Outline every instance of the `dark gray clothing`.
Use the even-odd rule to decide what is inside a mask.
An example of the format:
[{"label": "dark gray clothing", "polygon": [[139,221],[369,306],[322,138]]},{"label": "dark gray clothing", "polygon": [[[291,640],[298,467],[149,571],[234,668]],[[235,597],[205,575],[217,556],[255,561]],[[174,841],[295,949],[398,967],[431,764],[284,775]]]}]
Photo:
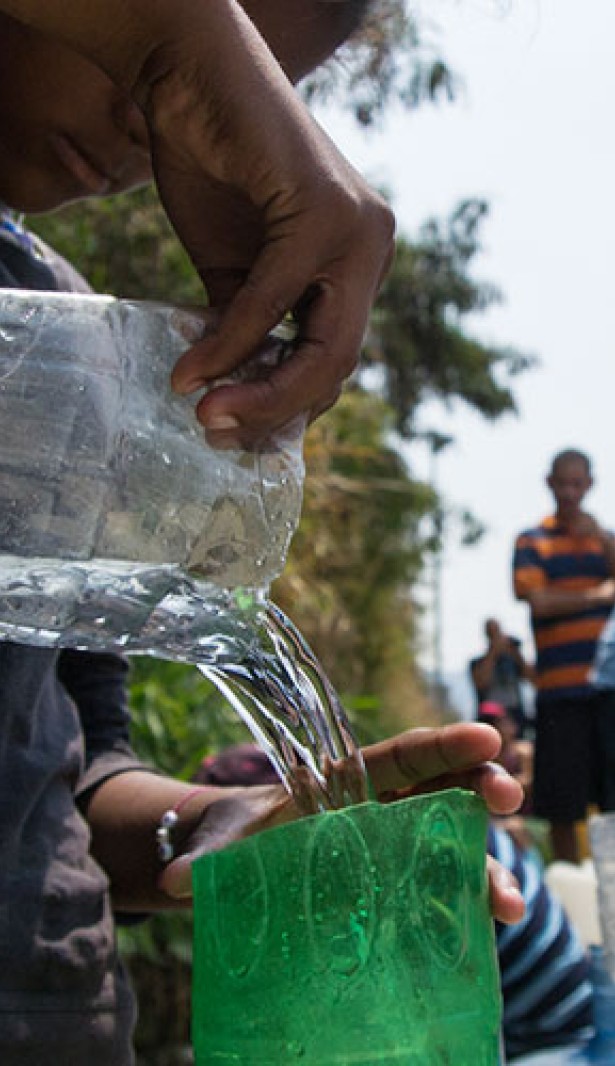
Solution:
[{"label": "dark gray clothing", "polygon": [[71,264],[37,237],[29,235],[23,242],[2,227],[2,215],[0,206],[0,288],[26,288],[57,291],[91,292],[91,288],[80,274],[73,268]]},{"label": "dark gray clothing", "polygon": [[[127,663],[122,657],[66,650],[61,652],[0,641],[0,830],[2,845],[0,865],[0,1066],[130,1066],[133,1062],[131,1043],[135,1012],[133,995],[118,957],[106,875],[89,854],[90,832],[79,810],[79,798],[110,776],[141,766],[129,745],[126,694]],[[71,288],[71,268],[50,255],[43,259],[27,245],[0,231],[0,287]]]},{"label": "dark gray clothing", "polygon": [[[0,1063],[4,1066],[44,1066],[46,1062],[78,1066],[124,1066],[132,1061],[130,1046],[134,1007],[118,958],[106,876],[89,855],[89,830],[74,801],[78,795],[110,775],[139,765],[128,744],[125,698],[125,663],[118,657],[67,651],[60,652],[6,643],[0,645],[0,754],[2,862],[0,866]],[[37,1056],[38,1041],[47,1048],[44,1057]]]},{"label": "dark gray clothing", "polygon": [[[526,736],[531,730],[525,711],[522,687],[523,673],[518,658],[513,654],[503,652],[496,658],[490,683],[483,687],[478,687],[474,678],[474,670],[486,657],[487,653],[470,660],[470,674],[476,697],[476,717],[480,715],[480,704],[487,701],[499,703],[505,708],[508,714],[516,724],[519,738]],[[513,646],[519,647],[519,641],[514,638],[509,638]]]}]

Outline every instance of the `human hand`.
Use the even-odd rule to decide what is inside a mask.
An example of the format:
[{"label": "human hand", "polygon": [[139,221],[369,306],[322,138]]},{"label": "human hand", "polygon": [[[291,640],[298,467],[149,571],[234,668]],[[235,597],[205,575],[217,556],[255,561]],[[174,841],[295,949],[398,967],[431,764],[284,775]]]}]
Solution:
[{"label": "human hand", "polygon": [[[365,749],[364,756],[373,787],[382,802],[390,802],[411,795],[416,795],[454,787],[470,789],[482,796],[491,814],[495,816],[512,815],[522,803],[523,791],[519,783],[494,761],[500,751],[501,739],[497,731],[490,726],[477,723],[461,723],[444,727],[414,729]],[[487,856],[491,910],[495,918],[507,925],[519,921],[523,915],[524,903],[513,875],[491,857]]]},{"label": "human hand", "polygon": [[[302,413],[314,418],[336,400],[343,382],[356,365],[369,312],[393,253],[393,215],[380,196],[368,187],[314,121],[256,26],[257,16],[290,77],[297,77],[320,61],[341,41],[344,16],[339,21],[325,9],[303,23],[281,1],[249,0],[254,23],[236,0],[149,0],[94,0],[68,6],[56,0],[0,0],[1,8],[81,52],[108,73],[111,80],[137,104],[146,119],[154,178],[168,217],[204,283],[211,304],[222,310],[219,330],[186,353],[175,369],[171,383],[178,392],[189,393],[227,376],[256,352],[270,330],[290,311],[296,312],[300,337],[292,357],[258,381],[222,385],[199,400],[197,412],[211,443],[219,447],[252,446]],[[338,26],[330,36],[324,31],[308,45],[307,28],[318,22]]]},{"label": "human hand", "polygon": [[610,578],[601,582],[595,589],[591,590],[593,594],[592,599],[594,603],[602,605],[612,605],[615,601],[615,580]]},{"label": "human hand", "polygon": [[599,524],[595,517],[587,512],[581,511],[576,514],[570,523],[570,528],[573,535],[580,537],[585,537],[596,536],[600,537],[605,535],[605,532]]},{"label": "human hand", "polygon": [[510,653],[512,644],[511,638],[505,633],[499,629],[491,636],[489,643],[489,650],[497,657],[504,654]]},{"label": "human hand", "polygon": [[581,512],[572,519],[570,530],[573,536],[580,538],[587,538],[591,537],[599,540],[603,549],[610,557],[615,551],[615,539],[611,531],[603,527],[594,516],[586,512]]},{"label": "human hand", "polygon": [[[500,740],[498,733],[489,726],[469,723],[439,728],[413,730],[364,749],[366,765],[377,796],[384,803],[407,796],[454,787],[469,788],[482,796],[492,814],[502,816],[511,814],[521,805],[523,793],[518,783],[493,761],[499,752]],[[190,865],[198,855],[222,848],[249,835],[294,819],[298,813],[292,799],[280,784],[223,790],[225,794],[207,807],[198,826],[186,843],[184,852],[164,869],[159,882],[159,887],[172,898],[189,898],[191,891]],[[523,915],[523,902],[510,873],[487,856],[492,913],[502,922],[516,922]]]},{"label": "human hand", "polygon": [[186,394],[225,377],[254,353],[266,335],[290,309],[297,314],[300,338],[292,357],[256,382],[224,385],[207,393],[196,410],[211,443],[217,446],[253,445],[304,411],[312,419],[332,404],[356,364],[369,312],[393,253],[393,219],[390,210],[345,160],[309,114],[254,27],[239,6],[226,0],[208,0],[208,5],[194,5],[195,34],[200,18],[213,44],[204,70],[201,51],[195,50],[192,32],[175,44],[172,67],[149,79],[140,99],[148,122],[156,181],[164,208],[207,288],[210,302],[222,310],[219,330],[192,348],[177,363],[172,379],[175,390]]},{"label": "human hand", "polygon": [[242,787],[228,787],[208,790],[212,799],[203,809],[200,822],[187,839],[180,854],[165,866],[157,884],[161,890],[173,899],[190,899],[192,892],[191,865],[200,855],[220,850],[251,835],[295,819],[299,815],[291,797],[282,784]]}]

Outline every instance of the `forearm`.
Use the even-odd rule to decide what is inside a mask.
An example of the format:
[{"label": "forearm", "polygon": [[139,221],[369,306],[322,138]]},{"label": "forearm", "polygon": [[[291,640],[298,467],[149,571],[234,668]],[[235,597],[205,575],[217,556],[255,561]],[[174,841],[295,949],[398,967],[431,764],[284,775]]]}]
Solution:
[{"label": "forearm", "polygon": [[235,0],[174,0],[173,5],[163,0],[93,0],[67,4],[58,0],[0,0],[0,10],[78,51],[104,69],[115,83],[129,93],[147,91],[148,78],[157,76],[157,64],[171,65],[178,47],[199,57],[205,71],[209,56],[213,58],[222,39],[229,34],[237,34],[240,24],[244,35],[251,25]]},{"label": "forearm", "polygon": [[[109,778],[93,792],[85,804],[85,813],[92,832],[92,853],[109,877],[114,905],[126,910],[137,910],[167,908],[178,905],[157,887],[162,867],[157,852],[156,830],[164,813],[175,806],[193,790],[193,786],[145,771],[128,771]],[[182,808],[176,834],[179,840],[188,836],[198,823],[205,808],[221,794],[219,788],[204,788]]]},{"label": "forearm", "polygon": [[93,0],[68,4],[55,0],[0,0],[0,11],[59,41],[87,57],[103,69],[118,86],[141,102],[148,100],[152,85],[170,70],[181,66],[193,79],[187,86],[187,96],[197,97],[217,66],[223,65],[228,73],[235,58],[239,80],[250,56],[262,68],[276,69],[277,64],[255,24],[237,0],[176,0],[171,4],[163,0]]},{"label": "forearm", "polygon": [[136,71],[141,68],[153,43],[150,39],[156,22],[154,12],[160,5],[152,1],[152,22],[147,21],[141,0],[108,0],[92,0],[68,4],[55,0],[0,0],[0,11],[65,44],[88,57],[104,69],[118,85],[124,86],[134,83]]},{"label": "forearm", "polygon": [[537,618],[560,617],[597,606],[606,602],[603,587],[599,585],[593,588],[582,590],[548,589],[541,589],[527,596],[532,613]]}]

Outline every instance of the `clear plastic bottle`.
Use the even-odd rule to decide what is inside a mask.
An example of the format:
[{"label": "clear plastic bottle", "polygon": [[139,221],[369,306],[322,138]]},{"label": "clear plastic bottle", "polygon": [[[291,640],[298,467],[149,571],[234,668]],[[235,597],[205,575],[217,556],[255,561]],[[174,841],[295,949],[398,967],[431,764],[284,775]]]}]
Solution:
[{"label": "clear plastic bottle", "polygon": [[[156,303],[119,300],[110,297],[3,290],[0,303],[0,636],[36,644],[96,648],[115,646],[178,658],[215,659],[216,640],[241,625],[242,615],[281,571],[301,507],[303,468],[301,454],[302,428],[299,424],[258,451],[217,451],[209,447],[194,414],[195,397],[181,398],[170,391],[169,374],[180,353],[215,326],[214,313]],[[291,334],[281,326],[252,364],[251,372],[282,356]]]}]

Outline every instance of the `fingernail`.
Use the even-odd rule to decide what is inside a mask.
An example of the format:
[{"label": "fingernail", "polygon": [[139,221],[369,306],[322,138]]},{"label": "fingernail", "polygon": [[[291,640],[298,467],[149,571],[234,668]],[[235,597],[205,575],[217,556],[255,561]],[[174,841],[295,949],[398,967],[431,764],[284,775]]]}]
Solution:
[{"label": "fingernail", "polygon": [[204,426],[207,431],[223,431],[237,429],[240,423],[236,417],[229,414],[221,414],[217,415],[213,414],[205,419]]},{"label": "fingernail", "polygon": [[502,764],[494,761],[489,761],[483,765],[488,768],[490,772],[498,776],[505,778],[509,778],[512,776],[510,774]]},{"label": "fingernail", "polygon": [[196,391],[204,387],[206,383],[202,379],[192,379],[182,383],[177,384],[173,384],[173,390],[179,395],[184,396]]},{"label": "fingernail", "polygon": [[510,894],[521,895],[518,883],[512,874],[506,868],[499,868],[496,873],[496,878],[498,886],[501,890],[505,891]]}]

